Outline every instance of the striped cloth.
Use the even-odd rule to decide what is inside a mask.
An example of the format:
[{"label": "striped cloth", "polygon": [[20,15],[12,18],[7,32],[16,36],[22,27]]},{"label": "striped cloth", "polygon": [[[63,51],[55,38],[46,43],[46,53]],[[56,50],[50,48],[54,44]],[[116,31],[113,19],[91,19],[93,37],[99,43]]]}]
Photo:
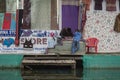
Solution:
[{"label": "striped cloth", "polygon": [[11,21],[11,13],[5,13],[4,15],[4,19],[2,29],[5,30],[9,30],[10,29]]},{"label": "striped cloth", "polygon": [[0,13],[0,30],[15,30],[16,28],[16,14],[14,13]]},{"label": "striped cloth", "polygon": [[116,11],[116,0],[106,0],[106,10],[109,11]]}]

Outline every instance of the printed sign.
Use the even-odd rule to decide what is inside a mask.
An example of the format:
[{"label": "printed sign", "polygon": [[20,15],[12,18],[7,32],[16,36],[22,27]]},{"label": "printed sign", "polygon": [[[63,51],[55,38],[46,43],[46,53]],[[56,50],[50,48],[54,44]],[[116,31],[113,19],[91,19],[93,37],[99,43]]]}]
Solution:
[{"label": "printed sign", "polygon": [[48,47],[49,48],[53,48],[56,44],[56,37],[58,37],[59,31],[55,30],[21,30],[20,33],[20,41],[19,39],[20,43],[19,46],[16,47],[14,43],[15,41],[15,31],[13,30],[0,30],[0,54],[11,54],[9,53],[18,54],[38,54],[45,53]]}]

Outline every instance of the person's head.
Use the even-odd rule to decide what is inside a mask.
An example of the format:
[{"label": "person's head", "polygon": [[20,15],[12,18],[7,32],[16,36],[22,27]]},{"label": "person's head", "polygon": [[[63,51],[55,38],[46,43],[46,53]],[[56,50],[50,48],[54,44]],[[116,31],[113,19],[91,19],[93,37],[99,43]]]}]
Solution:
[{"label": "person's head", "polygon": [[66,28],[63,28],[60,33],[60,36],[65,37],[67,33]]},{"label": "person's head", "polygon": [[67,31],[71,32],[71,28],[67,28]]},{"label": "person's head", "polygon": [[73,37],[73,32],[72,34],[71,28],[68,27],[67,30],[67,36],[72,37]]}]

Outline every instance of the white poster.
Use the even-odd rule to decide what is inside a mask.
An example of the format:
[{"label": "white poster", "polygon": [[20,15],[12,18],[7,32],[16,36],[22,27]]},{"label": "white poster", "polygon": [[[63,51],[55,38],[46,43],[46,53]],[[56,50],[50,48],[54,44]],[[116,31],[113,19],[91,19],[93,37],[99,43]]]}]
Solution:
[{"label": "white poster", "polygon": [[10,53],[15,54],[42,54],[46,53],[47,48],[54,48],[54,47],[56,44],[56,38],[58,35],[58,31],[54,30],[21,30],[20,33],[20,37],[19,42],[20,42],[19,46],[15,46],[15,31],[11,30],[0,30],[0,54],[12,54]]}]

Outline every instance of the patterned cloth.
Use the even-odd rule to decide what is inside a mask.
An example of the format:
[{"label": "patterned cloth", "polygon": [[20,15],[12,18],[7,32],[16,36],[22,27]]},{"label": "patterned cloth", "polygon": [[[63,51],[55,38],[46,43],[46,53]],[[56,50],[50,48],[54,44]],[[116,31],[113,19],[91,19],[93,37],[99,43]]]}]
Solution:
[{"label": "patterned cloth", "polygon": [[106,10],[109,11],[116,11],[116,0],[106,0]]},{"label": "patterned cloth", "polygon": [[102,4],[103,0],[93,0],[95,1],[95,5],[94,9],[97,10],[102,10]]}]

